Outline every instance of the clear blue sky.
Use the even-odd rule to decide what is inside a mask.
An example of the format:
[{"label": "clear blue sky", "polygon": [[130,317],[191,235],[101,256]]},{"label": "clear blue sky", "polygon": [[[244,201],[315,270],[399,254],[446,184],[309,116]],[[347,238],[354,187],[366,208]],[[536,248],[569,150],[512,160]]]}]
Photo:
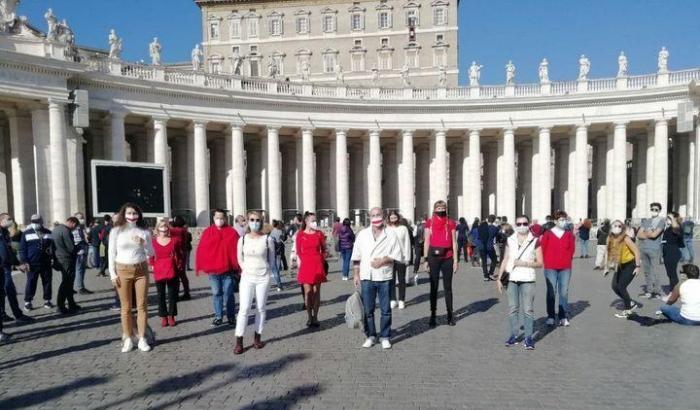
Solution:
[{"label": "clear blue sky", "polygon": [[[670,69],[700,67],[700,25],[697,21],[700,11],[700,0],[460,0],[460,83],[465,83],[468,64],[474,59],[485,66],[482,72],[481,84],[499,84],[505,81],[505,65],[510,58],[518,68],[516,82],[536,82],[538,62],[545,56],[550,62],[550,78],[554,80],[575,80],[578,70],[577,60],[580,54],[586,54],[591,60],[591,77],[611,77],[617,73],[617,56],[622,49],[628,56],[631,75],[655,72],[658,49],[664,44],[670,51]],[[153,36],[159,36],[164,49],[163,56],[165,62],[188,61],[191,49],[201,38],[200,13],[192,0],[23,0],[18,13],[28,16],[31,22],[45,30],[44,11],[51,6],[58,18],[66,18],[74,30],[80,44],[106,48],[109,28],[115,28],[124,40],[124,58],[130,60],[148,60],[147,46]]]}]

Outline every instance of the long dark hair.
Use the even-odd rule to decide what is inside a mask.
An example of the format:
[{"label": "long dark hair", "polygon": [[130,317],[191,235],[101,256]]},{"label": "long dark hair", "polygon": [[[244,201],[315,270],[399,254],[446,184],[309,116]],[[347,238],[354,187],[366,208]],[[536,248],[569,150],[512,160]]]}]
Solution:
[{"label": "long dark hair", "polygon": [[138,213],[138,218],[136,224],[137,227],[143,229],[148,229],[147,225],[143,218],[143,214],[141,208],[136,204],[131,202],[127,202],[122,206],[118,212],[119,218],[114,224],[115,227],[119,228],[127,224],[125,213],[128,208],[134,209]]},{"label": "long dark hair", "polygon": [[307,218],[311,216],[315,216],[315,213],[307,211],[308,212],[305,212],[303,216],[300,230],[303,231],[307,230],[306,229],[307,224],[306,222]]},{"label": "long dark hair", "polygon": [[[388,214],[387,219],[388,225],[395,226],[396,226],[400,225],[401,217],[401,216],[398,211],[394,210],[391,210]],[[391,221],[391,216],[393,216],[394,214],[397,218],[396,224],[394,225]]]}]

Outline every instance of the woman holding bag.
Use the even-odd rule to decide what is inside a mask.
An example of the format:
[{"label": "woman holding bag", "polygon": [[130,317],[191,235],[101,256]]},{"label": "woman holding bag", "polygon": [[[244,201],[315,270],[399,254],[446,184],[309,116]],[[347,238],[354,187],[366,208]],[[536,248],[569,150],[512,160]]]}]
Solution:
[{"label": "woman holding bag", "polygon": [[158,299],[158,309],[162,327],[172,326],[176,325],[178,290],[177,268],[181,262],[178,251],[181,244],[177,237],[171,237],[169,224],[163,220],[156,225],[157,236],[152,240],[154,254],[149,260],[152,269],[157,291]]}]

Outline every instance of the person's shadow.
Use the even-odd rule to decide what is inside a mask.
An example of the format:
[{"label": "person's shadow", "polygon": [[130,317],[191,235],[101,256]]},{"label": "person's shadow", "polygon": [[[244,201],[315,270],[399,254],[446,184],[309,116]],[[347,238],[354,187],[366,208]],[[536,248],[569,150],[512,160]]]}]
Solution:
[{"label": "person's shadow", "polygon": [[652,317],[640,315],[633,312],[627,318],[627,320],[637,322],[640,326],[645,327],[650,327],[658,324],[671,323],[672,321],[664,316],[658,317]]},{"label": "person's shadow", "polygon": [[[554,331],[558,326],[550,326],[546,325],[547,316],[539,318],[535,321],[534,326],[535,332],[534,330],[533,338],[538,341],[544,339],[548,335]],[[569,319],[572,319],[581,313],[586,309],[590,307],[590,302],[586,300],[582,300],[574,303],[569,304]]]}]

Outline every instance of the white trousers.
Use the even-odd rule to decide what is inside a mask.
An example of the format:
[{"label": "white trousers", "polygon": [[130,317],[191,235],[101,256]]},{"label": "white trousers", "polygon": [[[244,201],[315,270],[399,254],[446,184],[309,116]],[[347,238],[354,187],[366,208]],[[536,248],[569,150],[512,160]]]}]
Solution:
[{"label": "white trousers", "polygon": [[244,274],[241,279],[239,286],[239,311],[237,317],[235,333],[235,337],[242,337],[244,334],[252,304],[254,296],[256,303],[255,330],[258,334],[262,334],[264,326],[266,311],[266,304],[270,282],[270,275],[258,276],[251,277]]},{"label": "white trousers", "polygon": [[605,245],[596,245],[596,250],[595,267],[606,268],[605,263],[607,256],[607,246]]}]

